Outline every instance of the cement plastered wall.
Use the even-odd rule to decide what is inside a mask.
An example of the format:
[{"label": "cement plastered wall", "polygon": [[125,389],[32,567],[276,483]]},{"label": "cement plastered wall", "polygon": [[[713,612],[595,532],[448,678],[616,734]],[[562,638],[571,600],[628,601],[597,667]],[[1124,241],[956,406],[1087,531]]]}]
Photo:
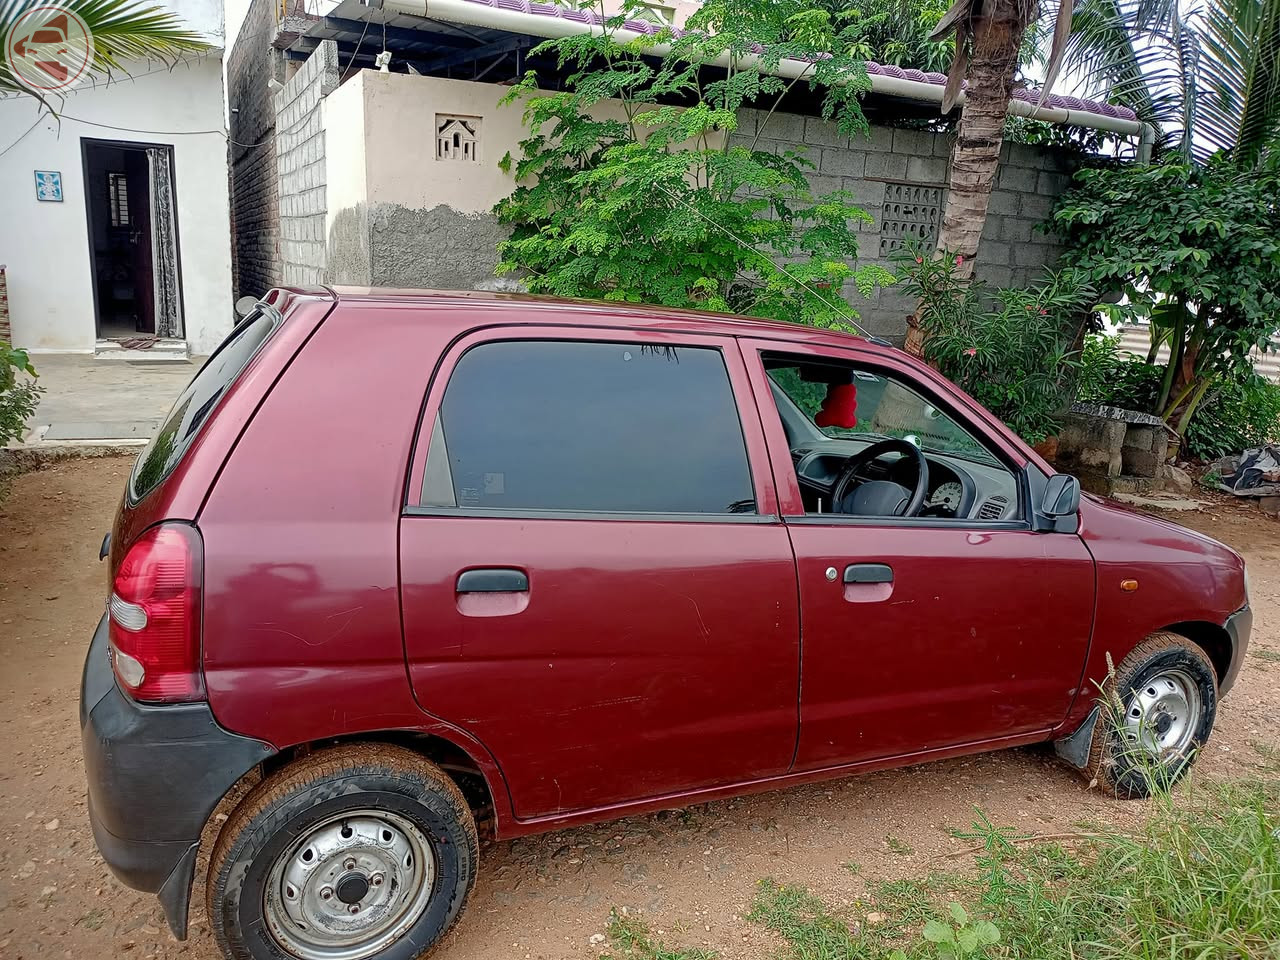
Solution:
[{"label": "cement plastered wall", "polygon": [[[109,83],[100,78],[74,88],[56,105],[61,117],[55,119],[30,96],[0,98],[0,140],[6,148],[0,160],[0,263],[6,264],[13,344],[39,351],[92,352],[97,337],[83,160],[84,140],[105,140],[172,147],[185,336],[193,353],[208,353],[232,326],[231,253],[221,53],[216,51],[183,60],[173,67],[155,62],[126,62]],[[34,171],[58,171],[63,191],[61,202],[41,202],[36,199]]]},{"label": "cement plastered wall", "polygon": [[[326,231],[328,278],[337,282],[468,289],[490,281],[497,258],[495,246],[506,234],[489,211],[515,184],[497,165],[506,152],[516,153],[524,132],[519,105],[498,106],[508,89],[500,85],[363,71],[348,79],[325,103],[322,122],[329,154]],[[952,137],[923,131],[879,127],[851,140],[820,119],[776,112],[766,121],[762,111],[742,110],[734,142],[776,151],[800,150],[814,166],[810,179],[815,194],[848,189],[875,220],[861,229],[860,261],[890,265],[890,249],[901,233],[914,231],[933,241],[945,201]],[[1024,284],[1034,279],[1060,252],[1052,235],[1032,229],[1048,216],[1054,199],[1069,183],[1070,160],[1060,152],[1006,145],[979,256],[979,276],[997,285]],[[912,303],[896,290],[883,289],[864,299],[851,288],[848,294],[871,332],[901,338]],[[442,117],[463,116],[478,122],[478,153],[475,162],[437,158],[435,133]]]},{"label": "cement plastered wall", "polygon": [[[369,283],[378,285],[470,289],[491,279],[498,260],[496,244],[508,234],[488,211],[513,188],[513,180],[497,166],[500,159],[522,136],[520,106],[498,106],[508,88],[496,85],[361,70],[326,100],[323,115],[326,143],[334,158],[327,175],[327,276],[334,282]],[[436,128],[449,117],[464,117],[479,128],[478,150],[474,161],[437,158]]]},{"label": "cement plastered wall", "polygon": [[[890,249],[904,228],[920,227],[926,242],[936,241],[941,205],[945,203],[953,137],[947,134],[874,126],[866,136],[842,137],[833,124],[811,117],[775,113],[767,119],[763,111],[741,110],[733,143],[775,151],[796,150],[815,166],[808,178],[815,195],[845,189],[872,215],[874,223],[860,227],[859,263],[878,263],[893,269]],[[977,275],[996,286],[1024,285],[1035,280],[1062,251],[1054,235],[1034,228],[1048,218],[1055,198],[1069,185],[1073,160],[1066,152],[1005,144],[977,260]],[[846,292],[869,332],[895,338],[905,335],[906,318],[915,305],[907,297],[889,286],[864,299],[851,285]]]},{"label": "cement plastered wall", "polygon": [[326,140],[322,124],[324,98],[339,86],[338,47],[331,41],[323,41],[274,97],[276,120],[275,144],[279,187],[281,281],[286,284],[317,284],[326,280]]},{"label": "cement plastered wall", "polygon": [[[327,275],[332,282],[464,289],[493,284],[498,242],[509,234],[490,213],[496,203],[511,192],[515,181],[497,165],[506,152],[516,153],[524,133],[521,104],[499,105],[509,88],[500,85],[361,70],[324,101],[323,120],[328,161],[327,182]],[[474,161],[438,157],[436,130],[451,117],[465,118],[478,131],[478,146]],[[599,114],[621,116],[621,105],[604,104]]]}]

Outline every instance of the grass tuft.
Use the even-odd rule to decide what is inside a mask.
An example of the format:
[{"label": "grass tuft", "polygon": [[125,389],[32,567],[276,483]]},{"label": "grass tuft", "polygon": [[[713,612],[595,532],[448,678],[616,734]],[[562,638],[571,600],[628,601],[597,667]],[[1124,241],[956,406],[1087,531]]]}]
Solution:
[{"label": "grass tuft", "polygon": [[[717,955],[713,952],[699,949],[673,950],[651,937],[647,925],[633,917],[622,915],[615,911],[611,913],[607,934],[612,948],[617,952],[616,956],[630,960],[714,960]],[[603,958],[611,958],[616,954],[603,954]]]},{"label": "grass tuft", "polygon": [[1146,826],[1132,835],[1104,831],[1063,842],[1035,841],[996,826],[980,815],[966,836],[975,843],[975,873],[941,874],[877,885],[852,925],[808,891],[764,881],[749,916],[783,936],[795,960],[883,960],[891,956],[918,960],[945,956],[1107,960],[1223,960],[1280,958],[1280,785],[1270,781],[1244,784],[1206,786],[1176,802],[1168,793],[1155,797]]}]

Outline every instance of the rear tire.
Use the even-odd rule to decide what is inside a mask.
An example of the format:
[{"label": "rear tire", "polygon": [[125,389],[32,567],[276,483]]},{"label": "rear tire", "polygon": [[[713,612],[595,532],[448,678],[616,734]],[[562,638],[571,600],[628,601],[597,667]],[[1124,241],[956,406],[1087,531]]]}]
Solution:
[{"label": "rear tire", "polygon": [[1120,798],[1141,798],[1171,787],[1187,772],[1212,731],[1218,699],[1217,673],[1203,650],[1186,638],[1172,633],[1156,633],[1144,640],[1120,663],[1106,688],[1085,774]]},{"label": "rear tire", "polygon": [[350,744],[315,752],[263,780],[238,804],[220,833],[210,860],[207,894],[209,920],[219,948],[231,960],[416,960],[428,954],[457,920],[475,883],[479,844],[473,816],[459,788],[441,769],[408,749],[384,744]]}]

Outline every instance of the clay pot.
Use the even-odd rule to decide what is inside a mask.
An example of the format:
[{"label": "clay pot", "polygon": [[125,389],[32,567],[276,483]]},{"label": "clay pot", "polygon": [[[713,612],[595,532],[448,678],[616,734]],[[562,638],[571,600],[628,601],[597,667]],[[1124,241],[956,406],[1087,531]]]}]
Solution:
[{"label": "clay pot", "polygon": [[1053,463],[1056,459],[1059,443],[1059,437],[1056,435],[1052,435],[1033,446],[1034,451],[1048,462]]}]

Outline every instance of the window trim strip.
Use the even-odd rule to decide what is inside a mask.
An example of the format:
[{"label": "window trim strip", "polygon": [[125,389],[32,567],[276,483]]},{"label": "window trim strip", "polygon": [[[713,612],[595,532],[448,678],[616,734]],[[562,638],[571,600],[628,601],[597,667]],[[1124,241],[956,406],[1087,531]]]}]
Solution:
[{"label": "window trim strip", "polygon": [[782,520],[777,514],[741,513],[663,513],[572,510],[559,510],[503,509],[493,508],[425,506],[409,504],[402,508],[401,517],[413,517],[530,520],[595,520],[639,522],[694,523],[781,524]]}]

